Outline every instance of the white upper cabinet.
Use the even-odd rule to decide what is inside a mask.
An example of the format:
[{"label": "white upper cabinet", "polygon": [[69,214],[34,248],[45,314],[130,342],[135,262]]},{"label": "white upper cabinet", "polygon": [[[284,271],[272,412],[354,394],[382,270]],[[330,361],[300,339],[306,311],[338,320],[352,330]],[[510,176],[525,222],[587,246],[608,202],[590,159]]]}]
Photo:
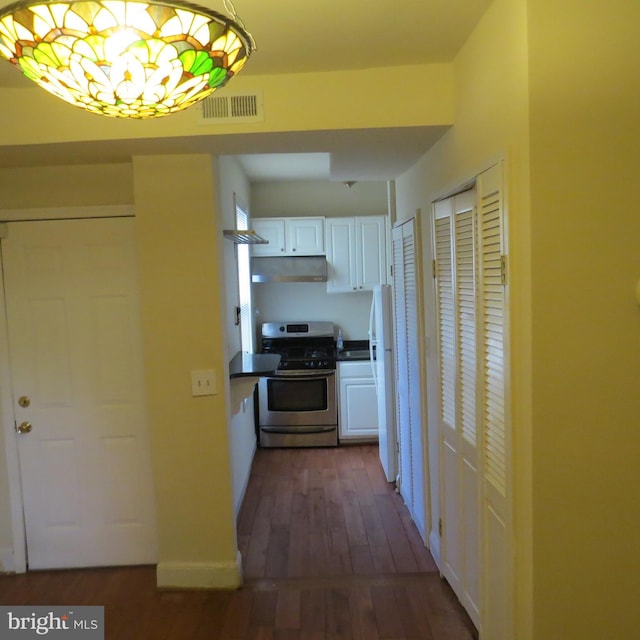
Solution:
[{"label": "white upper cabinet", "polygon": [[372,290],[375,284],[387,284],[387,225],[385,216],[367,216],[348,218],[330,218],[326,220],[326,253],[329,266],[329,279],[327,283],[327,292],[332,293]]},{"label": "white upper cabinet", "polygon": [[252,245],[252,252],[254,256],[266,256],[285,255],[285,225],[283,219],[268,219],[253,219],[251,225],[258,235],[268,241],[268,244],[258,244]]},{"label": "white upper cabinet", "polygon": [[327,291],[331,293],[348,292],[357,290],[356,269],[355,234],[355,218],[336,218],[326,220],[326,252],[329,271],[329,278],[327,284]]},{"label": "white upper cabinet", "polygon": [[324,218],[293,218],[285,220],[286,248],[292,255],[322,255],[325,253],[324,234]]},{"label": "white upper cabinet", "polygon": [[253,245],[253,256],[272,256],[321,255],[325,254],[324,239],[324,217],[300,217],[298,218],[258,218],[252,220],[252,226],[257,234],[269,241],[269,244],[259,244]]},{"label": "white upper cabinet", "polygon": [[372,216],[370,217],[359,217],[355,218],[356,239],[355,243],[356,259],[356,276],[358,289],[367,290],[372,290],[375,284],[387,284],[387,258],[386,251],[387,245],[386,220],[385,216]]}]

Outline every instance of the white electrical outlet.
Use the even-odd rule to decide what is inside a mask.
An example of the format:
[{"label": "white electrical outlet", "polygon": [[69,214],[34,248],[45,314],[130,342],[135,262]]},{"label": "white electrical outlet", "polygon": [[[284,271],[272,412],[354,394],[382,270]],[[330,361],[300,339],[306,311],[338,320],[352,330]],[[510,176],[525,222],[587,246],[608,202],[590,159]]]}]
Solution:
[{"label": "white electrical outlet", "polygon": [[215,371],[211,369],[209,370],[191,370],[191,376],[192,396],[200,396],[213,395],[217,394],[216,389]]}]

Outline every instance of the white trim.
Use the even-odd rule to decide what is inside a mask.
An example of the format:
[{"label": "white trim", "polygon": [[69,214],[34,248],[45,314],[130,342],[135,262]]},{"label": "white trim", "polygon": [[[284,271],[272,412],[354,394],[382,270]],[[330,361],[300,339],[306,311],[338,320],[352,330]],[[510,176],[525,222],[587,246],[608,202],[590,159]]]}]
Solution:
[{"label": "white trim", "polygon": [[157,565],[156,578],[158,588],[228,589],[234,589],[240,587],[242,583],[241,556],[238,551],[234,562],[203,563],[195,562],[162,562]]},{"label": "white trim", "polygon": [[[499,165],[506,166],[508,156],[506,152],[501,152],[489,157],[461,177],[447,182],[443,188],[436,191],[435,197],[432,198],[431,205],[437,202],[471,189],[477,180],[478,176],[494,166]],[[502,178],[506,180],[504,173]]]},{"label": "white trim", "polygon": [[134,205],[99,205],[97,206],[78,206],[47,208],[13,209],[0,209],[0,221],[10,222],[11,221],[28,221],[43,220],[110,217],[131,217],[135,216],[135,209]]},{"label": "white trim", "polygon": [[440,548],[441,544],[441,540],[438,531],[431,529],[429,536],[429,550],[437,566],[441,571],[441,552]]},{"label": "white trim", "polygon": [[14,573],[16,572],[14,556],[13,548],[9,546],[4,547],[0,547],[0,574],[5,573]]},{"label": "white trim", "polygon": [[[0,306],[2,310],[0,318],[0,419],[2,423],[5,448],[12,527],[13,547],[12,551],[13,561],[13,571],[23,574],[26,570],[26,540],[24,534],[24,517],[17,442],[16,438],[13,405],[13,395],[9,354],[8,329],[6,319],[6,306],[2,254],[0,246]],[[4,556],[2,560],[4,565]]]},{"label": "white trim", "polygon": [[254,459],[257,451],[257,438],[252,447],[251,460],[243,481],[243,485],[239,493],[236,497],[236,504],[234,504],[234,510],[235,518],[237,519],[249,484],[251,468]]}]

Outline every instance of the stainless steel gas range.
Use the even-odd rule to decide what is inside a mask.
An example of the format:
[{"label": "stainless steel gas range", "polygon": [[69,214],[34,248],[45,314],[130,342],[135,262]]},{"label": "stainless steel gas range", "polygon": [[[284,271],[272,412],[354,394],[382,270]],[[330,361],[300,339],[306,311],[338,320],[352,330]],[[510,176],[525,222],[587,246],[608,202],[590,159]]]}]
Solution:
[{"label": "stainless steel gas range", "polygon": [[261,379],[258,386],[258,416],[260,443],[261,447],[301,447],[338,446],[338,420],[336,374],[336,347],[333,322],[277,322],[262,324],[262,352],[281,355],[280,367],[275,374]]}]

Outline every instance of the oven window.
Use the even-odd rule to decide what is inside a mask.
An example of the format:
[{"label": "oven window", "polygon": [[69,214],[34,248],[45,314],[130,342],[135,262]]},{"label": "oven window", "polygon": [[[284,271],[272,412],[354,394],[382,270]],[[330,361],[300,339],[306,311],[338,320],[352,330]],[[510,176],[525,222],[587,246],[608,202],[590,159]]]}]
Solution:
[{"label": "oven window", "polygon": [[269,411],[278,412],[321,411],[327,411],[327,382],[326,378],[308,380],[268,379],[268,405]]}]

